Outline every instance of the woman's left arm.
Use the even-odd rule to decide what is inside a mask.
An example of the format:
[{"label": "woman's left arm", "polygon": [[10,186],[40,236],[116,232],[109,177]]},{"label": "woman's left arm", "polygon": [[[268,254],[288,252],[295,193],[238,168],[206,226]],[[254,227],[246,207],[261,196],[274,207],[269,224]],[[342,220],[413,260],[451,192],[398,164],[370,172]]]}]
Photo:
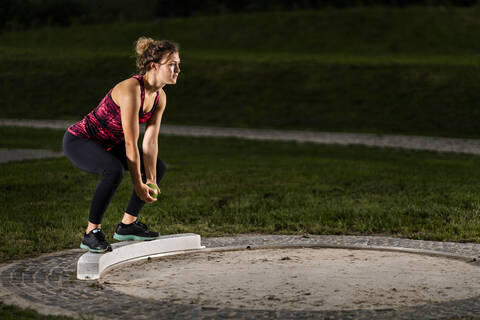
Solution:
[{"label": "woman's left arm", "polygon": [[162,117],[166,104],[166,96],[163,90],[159,90],[159,101],[157,107],[154,111],[152,117],[148,120],[146,124],[146,128],[142,144],[143,154],[144,168],[145,166],[146,183],[152,183],[157,184],[156,177],[156,168],[158,153],[158,136]]}]

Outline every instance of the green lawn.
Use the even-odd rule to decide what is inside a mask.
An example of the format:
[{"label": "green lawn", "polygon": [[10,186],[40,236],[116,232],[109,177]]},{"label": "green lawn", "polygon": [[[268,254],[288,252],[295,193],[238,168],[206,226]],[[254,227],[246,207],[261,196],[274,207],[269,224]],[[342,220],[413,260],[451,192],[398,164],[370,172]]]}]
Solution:
[{"label": "green lawn", "polygon": [[5,320],[71,320],[74,318],[62,316],[43,316],[32,310],[26,310],[13,306],[5,305],[0,302],[0,319]]},{"label": "green lawn", "polygon": [[[338,234],[387,235],[417,239],[460,241],[480,241],[480,161],[473,156],[359,147],[328,146],[278,142],[256,142],[234,139],[193,138],[160,136],[160,156],[168,165],[169,169],[161,185],[162,193],[161,200],[152,205],[146,205],[142,213],[142,220],[163,234],[189,232],[195,232],[205,236],[241,233],[310,234]],[[89,203],[99,177],[80,171],[63,158],[23,161],[0,165],[0,183],[5,223],[0,226],[0,262],[67,248],[77,248],[88,217]],[[1,142],[0,147],[12,147],[10,140],[17,141],[17,147],[23,147],[22,137],[28,136],[32,140],[24,146],[58,148],[63,131],[2,128],[0,132],[6,139]],[[127,174],[107,211],[103,224],[109,240],[122,215],[131,191],[130,179]]]},{"label": "green lawn", "polygon": [[478,127],[480,91],[479,52],[480,21],[478,8],[351,8],[353,9],[245,14],[183,19],[166,19],[159,22],[49,28],[0,34],[0,102],[3,107],[2,117],[15,118],[78,119],[91,110],[115,83],[133,74],[132,42],[141,35],[172,39],[181,43],[182,71],[177,86],[166,87],[168,103],[165,119],[168,123],[182,124],[355,132],[387,133],[480,138]]},{"label": "green lawn", "polygon": [[[480,8],[432,7],[386,8],[384,7],[359,7],[343,9],[326,9],[315,11],[269,12],[241,14],[230,14],[202,17],[165,19],[148,23],[125,23],[85,26],[74,26],[66,28],[40,28],[24,31],[1,34],[1,47],[29,50],[33,53],[42,50],[68,56],[73,52],[86,50],[92,53],[113,52],[121,51],[128,53],[139,33],[154,35],[179,42],[184,50],[190,51],[205,50],[225,52],[283,52],[309,54],[331,54],[348,53],[356,55],[396,54],[417,55],[470,55],[478,53],[480,46],[477,41],[480,30]],[[54,48],[64,48],[63,52],[59,52]]]}]

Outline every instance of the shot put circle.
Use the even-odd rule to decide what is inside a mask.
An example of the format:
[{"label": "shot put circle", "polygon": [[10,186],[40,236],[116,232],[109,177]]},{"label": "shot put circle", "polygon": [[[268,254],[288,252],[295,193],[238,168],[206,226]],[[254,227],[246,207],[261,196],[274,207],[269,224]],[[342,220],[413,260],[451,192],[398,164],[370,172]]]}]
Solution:
[{"label": "shot put circle", "polygon": [[[43,314],[62,314],[80,318],[121,319],[127,318],[160,319],[338,319],[346,320],[439,319],[475,318],[480,314],[480,294],[476,291],[480,284],[477,274],[480,251],[480,244],[431,241],[375,236],[307,235],[236,235],[224,237],[202,238],[202,251],[126,264],[111,269],[99,280],[76,280],[77,261],[85,252],[79,249],[72,249],[11,262],[0,265],[0,300],[4,303],[33,309]],[[142,293],[123,292],[121,286],[132,288],[136,286],[148,293],[155,292],[156,297],[144,298]],[[245,295],[234,296],[243,290],[256,288],[260,303]],[[350,297],[342,290],[346,286],[353,288]],[[387,258],[391,266],[382,272],[374,268],[386,267]],[[300,304],[294,297],[301,297],[307,305]],[[193,293],[200,291],[202,284],[206,289],[195,297]],[[328,287],[326,281],[334,282],[335,288]],[[239,281],[233,286],[232,273]],[[219,293],[218,297],[211,298],[213,290]],[[148,280],[148,272],[153,272],[154,276]],[[355,305],[340,301],[342,297]],[[429,282],[425,287],[419,285],[423,281]],[[158,278],[163,273],[171,278]],[[399,283],[402,278],[408,285]],[[407,294],[402,294],[409,284]],[[388,283],[381,292],[381,285]],[[287,293],[294,298],[287,300]],[[318,273],[309,277],[311,271]],[[416,282],[411,279],[415,273]],[[419,263],[424,258],[429,260]],[[330,309],[328,303],[334,304]]]},{"label": "shot put circle", "polygon": [[300,248],[265,248],[253,250],[213,251],[158,258],[146,261],[136,262],[113,269],[103,276],[100,283],[114,290],[140,298],[184,304],[193,304],[214,308],[220,308],[226,305],[233,308],[257,310],[308,310],[313,311],[399,308],[471,298],[480,295],[480,275],[478,266],[458,260],[443,257],[391,251],[304,247]]}]

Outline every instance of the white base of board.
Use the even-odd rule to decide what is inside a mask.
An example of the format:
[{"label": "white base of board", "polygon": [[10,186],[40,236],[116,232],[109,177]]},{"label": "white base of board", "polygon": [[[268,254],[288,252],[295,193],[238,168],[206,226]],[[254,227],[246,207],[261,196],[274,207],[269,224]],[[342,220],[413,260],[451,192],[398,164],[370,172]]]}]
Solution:
[{"label": "white base of board", "polygon": [[182,253],[189,251],[202,249],[206,247],[201,246],[201,237],[196,234],[189,233],[185,234],[179,234],[160,236],[157,239],[149,241],[125,241],[111,244],[113,251],[105,253],[97,253],[87,252],[80,257],[77,263],[77,279],[84,280],[91,280],[98,279],[109,269],[115,266],[125,263],[149,258]]}]

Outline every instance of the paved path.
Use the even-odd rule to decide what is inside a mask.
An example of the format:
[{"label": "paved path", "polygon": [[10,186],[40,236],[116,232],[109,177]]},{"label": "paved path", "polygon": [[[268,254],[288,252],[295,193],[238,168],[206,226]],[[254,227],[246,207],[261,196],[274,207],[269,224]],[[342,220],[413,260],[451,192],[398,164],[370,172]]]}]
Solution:
[{"label": "paved path", "polygon": [[[319,143],[320,144],[359,145],[379,147],[385,147],[420,150],[473,154],[480,155],[480,140],[474,139],[443,138],[399,135],[381,135],[373,134],[316,132],[310,131],[271,130],[261,129],[248,129],[216,127],[184,126],[163,124],[161,130],[161,134],[165,134],[185,136],[212,137],[232,137],[257,140],[289,141]],[[15,126],[41,128],[65,129],[73,122],[61,120],[24,120],[0,119],[0,126]]]},{"label": "paved path", "polygon": [[0,163],[3,163],[15,161],[29,159],[41,159],[46,158],[59,157],[63,156],[63,152],[56,152],[48,150],[36,149],[14,149],[0,148]]},{"label": "paved path", "polygon": [[[126,295],[103,286],[96,281],[82,281],[75,278],[75,270],[77,259],[84,251],[73,249],[24,260],[0,266],[0,298],[6,303],[32,308],[46,314],[62,314],[79,317],[80,313],[87,317],[92,316],[107,319],[276,319],[404,319],[436,319],[475,316],[480,315],[480,296],[467,299],[395,309],[363,310],[296,311],[284,310],[253,310],[232,308],[227,305],[221,308],[205,307],[193,304],[186,305],[138,298]],[[342,248],[406,250],[454,257],[475,265],[480,253],[480,244],[424,241],[383,237],[357,236],[328,236],[262,235],[241,235],[237,236],[202,239],[202,244],[209,248],[232,248],[293,247],[325,247]]]}]

